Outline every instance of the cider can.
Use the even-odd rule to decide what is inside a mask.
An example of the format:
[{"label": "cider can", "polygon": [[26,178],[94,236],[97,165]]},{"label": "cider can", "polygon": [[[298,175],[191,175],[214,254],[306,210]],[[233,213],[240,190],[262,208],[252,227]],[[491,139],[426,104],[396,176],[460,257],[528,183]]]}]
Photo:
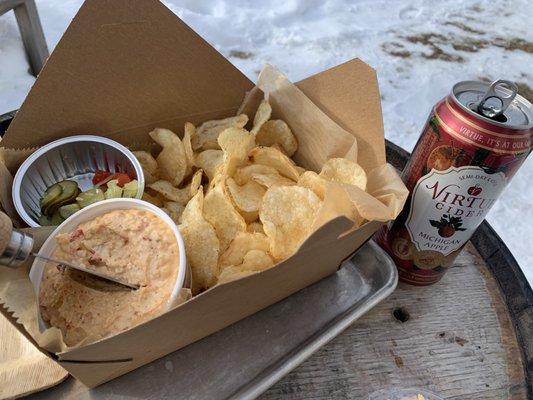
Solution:
[{"label": "cider can", "polygon": [[376,234],[376,240],[393,258],[398,268],[400,280],[414,285],[425,286],[439,281],[482,221],[504,188],[530,153],[533,129],[533,105],[517,93],[517,86],[510,81],[499,80],[492,83],[469,81],[460,82],[453,86],[451,93],[434,106],[424,127],[422,133],[402,174],[402,178],[410,192],[404,208],[396,220],[390,223]]}]

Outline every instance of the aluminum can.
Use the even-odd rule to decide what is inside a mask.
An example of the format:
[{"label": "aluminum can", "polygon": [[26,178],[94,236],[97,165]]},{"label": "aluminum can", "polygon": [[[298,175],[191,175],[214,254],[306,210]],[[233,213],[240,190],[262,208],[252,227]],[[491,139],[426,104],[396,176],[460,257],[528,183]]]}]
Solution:
[{"label": "aluminum can", "polygon": [[533,105],[517,93],[516,84],[499,79],[491,84],[477,81],[462,81],[453,86],[451,93],[434,106],[424,127],[422,133],[402,174],[402,178],[410,192],[405,207],[396,220],[390,223],[376,235],[377,242],[392,256],[398,268],[400,280],[415,285],[429,285],[439,281],[482,221],[502,191],[530,153],[533,129]]}]

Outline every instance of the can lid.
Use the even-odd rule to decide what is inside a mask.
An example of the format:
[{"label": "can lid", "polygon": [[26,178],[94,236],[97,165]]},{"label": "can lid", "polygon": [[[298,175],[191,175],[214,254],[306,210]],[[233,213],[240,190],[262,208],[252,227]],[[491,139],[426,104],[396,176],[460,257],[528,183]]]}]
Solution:
[{"label": "can lid", "polygon": [[507,127],[526,128],[533,126],[533,107],[531,103],[517,93],[518,89],[514,83],[504,80],[498,80],[490,84],[486,82],[470,81],[465,81],[457,83],[452,90],[453,97],[461,106],[469,112],[496,125]]}]

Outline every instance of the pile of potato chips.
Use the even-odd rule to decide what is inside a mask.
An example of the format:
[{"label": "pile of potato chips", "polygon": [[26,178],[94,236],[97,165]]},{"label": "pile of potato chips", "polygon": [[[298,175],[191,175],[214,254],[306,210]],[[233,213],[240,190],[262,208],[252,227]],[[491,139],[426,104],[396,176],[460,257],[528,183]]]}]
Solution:
[{"label": "pile of potato chips", "polygon": [[271,105],[264,99],[256,112],[251,131],[245,130],[249,118],[244,114],[220,120],[207,121],[197,127],[186,122],[183,139],[167,129],[156,129],[150,133],[151,138],[163,148],[156,158],[144,151],[134,152],[142,166],[147,184],[143,198],[165,210],[178,225],[185,241],[187,260],[193,275],[193,292],[197,293],[214,285],[242,277],[271,267],[276,263],[291,256],[312,232],[314,220],[323,202],[328,181],[353,185],[365,191],[367,178],[365,172],[358,164],[343,158],[334,158],[327,161],[319,174],[298,167],[290,157],[298,150],[297,140],[288,125],[283,120],[271,120]]}]

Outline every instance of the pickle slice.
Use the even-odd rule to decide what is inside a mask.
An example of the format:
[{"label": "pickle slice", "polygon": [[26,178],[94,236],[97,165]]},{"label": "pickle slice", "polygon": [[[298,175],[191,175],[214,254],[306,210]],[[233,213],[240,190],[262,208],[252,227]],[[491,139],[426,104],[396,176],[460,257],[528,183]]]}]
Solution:
[{"label": "pickle slice", "polygon": [[74,202],[80,191],[76,182],[71,180],[64,180],[56,184],[61,187],[62,191],[60,195],[47,204],[44,210],[45,215],[51,216],[57,211],[60,206]]},{"label": "pickle slice", "polygon": [[118,198],[122,197],[123,189],[119,186],[118,185],[118,181],[116,180],[112,180],[108,182],[107,183],[107,189],[105,193],[105,198],[108,199],[114,198]]},{"label": "pickle slice", "polygon": [[60,216],[59,210],[56,210],[51,218],[51,225],[53,226],[57,226],[61,224],[65,219]]},{"label": "pickle slice", "polygon": [[97,188],[93,188],[79,194],[76,199],[77,204],[82,208],[94,203],[105,199],[104,193],[101,189]]},{"label": "pickle slice", "polygon": [[42,226],[56,226],[60,224],[64,221],[64,218],[59,214],[59,210],[58,210],[50,217],[51,216],[41,215],[39,218],[39,224]]},{"label": "pickle slice", "polygon": [[62,218],[66,219],[81,209],[79,205],[76,203],[72,203],[74,204],[69,204],[59,207],[59,214]]},{"label": "pickle slice", "polygon": [[39,218],[39,224],[42,226],[53,226],[51,218],[43,214]]},{"label": "pickle slice", "polygon": [[137,194],[138,190],[138,184],[137,180],[132,180],[132,181],[125,184],[123,189],[122,196],[122,197],[127,198],[135,198]]},{"label": "pickle slice", "polygon": [[41,211],[44,214],[46,214],[45,210],[50,204],[61,196],[63,190],[62,186],[58,183],[55,184],[46,189],[43,196],[40,201]]}]

